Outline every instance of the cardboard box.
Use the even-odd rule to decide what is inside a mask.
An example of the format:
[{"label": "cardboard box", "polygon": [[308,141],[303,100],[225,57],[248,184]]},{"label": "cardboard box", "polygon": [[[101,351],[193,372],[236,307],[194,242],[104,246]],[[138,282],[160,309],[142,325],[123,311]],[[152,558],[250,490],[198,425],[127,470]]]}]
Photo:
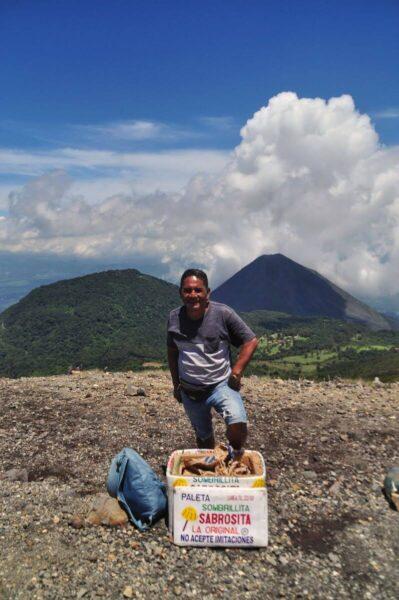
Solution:
[{"label": "cardboard box", "polygon": [[268,542],[268,517],[265,463],[260,453],[246,450],[245,455],[254,467],[255,475],[233,477],[219,476],[210,473],[209,476],[183,476],[179,474],[182,456],[213,455],[213,450],[186,449],[176,451],[170,456],[167,467],[168,502],[169,508],[169,530],[174,542],[179,545],[255,547],[266,546]]},{"label": "cardboard box", "polygon": [[186,546],[262,547],[268,545],[268,529],[267,492],[266,488],[220,487],[178,487],[174,488],[173,517],[173,540],[175,544]]}]

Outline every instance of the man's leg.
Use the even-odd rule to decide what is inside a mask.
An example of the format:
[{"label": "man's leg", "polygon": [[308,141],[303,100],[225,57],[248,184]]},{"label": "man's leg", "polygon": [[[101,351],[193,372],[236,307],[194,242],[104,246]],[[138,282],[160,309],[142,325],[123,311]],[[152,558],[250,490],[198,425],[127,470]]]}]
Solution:
[{"label": "man's leg", "polygon": [[182,389],[181,395],[184,408],[187,415],[196,434],[197,448],[214,448],[215,443],[212,424],[211,407],[207,405],[207,401],[195,400],[191,400],[187,394]]},{"label": "man's leg", "polygon": [[240,393],[234,390],[227,385],[227,381],[216,386],[208,400],[208,402],[224,419],[227,427],[226,431],[227,439],[234,450],[238,452],[244,447],[247,437],[247,417],[243,402]]},{"label": "man's leg", "polygon": [[248,431],[246,422],[241,422],[228,425],[226,432],[228,440],[230,444],[235,451],[240,451],[245,445],[246,440]]},{"label": "man's leg", "polygon": [[201,449],[213,449],[215,446],[215,439],[213,433],[211,436],[204,440],[197,436],[196,439],[197,443],[197,447]]}]

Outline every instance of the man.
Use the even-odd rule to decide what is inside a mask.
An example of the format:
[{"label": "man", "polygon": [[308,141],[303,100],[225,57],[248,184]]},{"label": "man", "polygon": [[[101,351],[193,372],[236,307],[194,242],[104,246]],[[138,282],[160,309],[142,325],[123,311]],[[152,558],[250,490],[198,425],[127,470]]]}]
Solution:
[{"label": "man", "polygon": [[[188,269],[182,275],[180,285],[180,294],[183,306],[172,311],[169,316],[167,338],[168,361],[173,383],[175,398],[182,403],[195,431],[199,448],[214,448],[215,442],[212,424],[211,409],[214,408],[225,420],[232,458],[238,458],[242,454],[247,435],[247,416],[239,390],[243,373],[258,344],[254,333],[230,307],[209,300],[210,292],[207,275],[199,269]],[[230,345],[241,348],[237,359],[231,366]]]}]

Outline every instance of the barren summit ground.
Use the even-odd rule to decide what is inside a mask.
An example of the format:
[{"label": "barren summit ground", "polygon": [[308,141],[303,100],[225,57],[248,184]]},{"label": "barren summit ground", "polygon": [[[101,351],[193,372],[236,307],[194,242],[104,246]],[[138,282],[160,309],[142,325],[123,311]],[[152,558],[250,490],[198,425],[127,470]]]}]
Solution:
[{"label": "barren summit ground", "polygon": [[[194,439],[181,406],[173,399],[168,374],[159,371],[109,374],[92,371],[70,376],[0,380],[0,477],[13,468],[27,468],[29,482],[0,480],[1,521],[0,526],[0,598],[79,598],[168,597],[247,598],[272,597],[303,598],[399,598],[398,560],[399,548],[399,514],[391,509],[380,491],[385,469],[398,462],[399,383],[377,386],[362,383],[289,381],[247,377],[243,391],[251,423],[249,447],[261,451],[267,461],[270,519],[270,546],[259,550],[178,548],[169,541],[164,521],[143,535],[130,526],[123,530],[100,527],[73,528],[70,524],[73,514],[86,514],[95,494],[102,492],[110,460],[124,445],[136,449],[163,478],[162,466],[173,449],[194,446]],[[219,440],[224,440],[224,426],[218,419],[216,426]],[[146,397],[135,395],[137,388],[145,388]]]}]

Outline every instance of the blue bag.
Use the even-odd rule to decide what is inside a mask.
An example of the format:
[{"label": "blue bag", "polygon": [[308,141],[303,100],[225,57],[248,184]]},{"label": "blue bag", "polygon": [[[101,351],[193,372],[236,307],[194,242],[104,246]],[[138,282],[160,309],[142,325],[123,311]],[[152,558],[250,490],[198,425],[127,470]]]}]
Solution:
[{"label": "blue bag", "polygon": [[124,448],[112,461],[107,480],[107,490],[112,497],[116,497],[127,513],[130,519],[139,530],[145,531],[157,520],[165,515],[167,506],[166,486],[159,479],[155,473],[143,458],[136,452],[129,448]]}]

